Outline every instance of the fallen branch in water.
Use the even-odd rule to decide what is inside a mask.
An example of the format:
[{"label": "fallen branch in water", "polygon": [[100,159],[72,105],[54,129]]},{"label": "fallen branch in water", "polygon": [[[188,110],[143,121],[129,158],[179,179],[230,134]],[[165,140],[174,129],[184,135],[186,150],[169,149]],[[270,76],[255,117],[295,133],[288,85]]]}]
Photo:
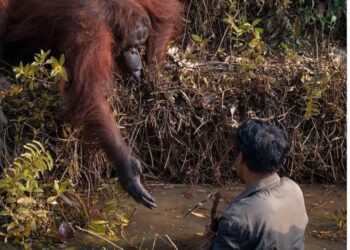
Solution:
[{"label": "fallen branch in water", "polygon": [[[220,196],[221,196],[219,192],[213,192],[209,194],[208,194],[205,199],[204,199],[200,202],[198,203],[188,212],[187,213],[183,218],[184,219],[190,214],[196,210],[200,207],[202,207],[204,204],[205,203],[209,200],[215,198],[214,202],[213,207],[214,205],[216,206],[214,211],[215,211],[216,214],[216,209],[218,202],[217,200],[217,205],[216,203],[215,205],[215,199],[218,195],[220,195],[219,198],[220,200]],[[212,212],[213,214],[213,211]]]},{"label": "fallen branch in water", "polygon": [[212,222],[214,220],[216,216],[217,208],[221,198],[221,194],[220,192],[216,192],[214,195],[213,202],[213,204],[211,212],[211,218]]},{"label": "fallen branch in water", "polygon": [[166,240],[161,236],[159,234],[155,234],[154,241],[153,240],[152,250],[156,249],[155,248],[156,242],[159,237],[163,242],[164,242],[170,246],[175,250],[178,250],[177,246],[175,244],[167,234],[165,234],[165,237],[168,239]]},{"label": "fallen branch in water", "polygon": [[79,227],[80,226],[76,226],[76,230],[77,229],[81,231],[85,232],[101,239],[105,241],[114,247],[120,250],[124,250],[123,248],[118,246],[118,245],[115,244],[111,241],[93,232]]},{"label": "fallen branch in water", "polygon": [[169,241],[173,247],[175,249],[173,250],[178,250],[177,246],[175,244],[167,234],[165,234],[165,236]]}]

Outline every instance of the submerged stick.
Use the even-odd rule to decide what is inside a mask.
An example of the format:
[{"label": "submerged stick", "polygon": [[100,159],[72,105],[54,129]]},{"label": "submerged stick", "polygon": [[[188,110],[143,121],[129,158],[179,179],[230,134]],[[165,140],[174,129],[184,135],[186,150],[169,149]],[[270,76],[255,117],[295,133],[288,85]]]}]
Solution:
[{"label": "submerged stick", "polygon": [[211,212],[211,221],[212,219],[213,221],[216,216],[217,208],[221,198],[221,194],[220,192],[216,192],[214,196],[213,202],[213,206]]},{"label": "submerged stick", "polygon": [[178,250],[177,246],[175,244],[167,234],[165,234],[165,236],[169,241],[174,249],[174,250]]},{"label": "submerged stick", "polygon": [[204,203],[205,203],[218,193],[219,192],[213,192],[209,194],[208,194],[205,199],[204,199],[200,202],[198,203],[188,212],[186,214],[183,218],[184,219],[190,214],[194,211],[198,209],[200,207],[204,205]]},{"label": "submerged stick", "polygon": [[120,247],[119,246],[115,244],[111,241],[93,232],[79,227],[80,226],[76,226],[77,229],[81,231],[85,232],[101,239],[105,241],[114,247],[120,250],[124,250],[124,248]]},{"label": "submerged stick", "polygon": [[159,236],[159,234],[155,234],[154,241],[153,240],[152,250],[156,249],[155,248],[156,241],[158,236]]}]

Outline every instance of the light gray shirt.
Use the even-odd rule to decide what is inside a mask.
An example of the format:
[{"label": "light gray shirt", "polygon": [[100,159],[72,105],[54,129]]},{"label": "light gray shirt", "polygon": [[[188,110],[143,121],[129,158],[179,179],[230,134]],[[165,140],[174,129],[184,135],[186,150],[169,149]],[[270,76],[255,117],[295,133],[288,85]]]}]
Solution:
[{"label": "light gray shirt", "polygon": [[288,178],[280,178],[276,173],[250,186],[234,199],[227,210],[220,219],[218,229],[213,243],[212,250],[245,249],[304,249],[304,234],[308,221],[303,194],[299,186],[294,182]]}]

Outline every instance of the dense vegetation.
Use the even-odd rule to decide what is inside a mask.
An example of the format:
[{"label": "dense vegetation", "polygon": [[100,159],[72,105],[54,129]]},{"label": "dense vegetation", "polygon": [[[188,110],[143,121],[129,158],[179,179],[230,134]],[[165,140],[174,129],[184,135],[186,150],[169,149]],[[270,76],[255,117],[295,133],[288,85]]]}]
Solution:
[{"label": "dense vegetation", "polygon": [[[310,0],[289,1],[249,0],[186,0],[186,17],[183,36],[169,49],[169,59],[163,74],[158,76],[147,75],[142,84],[132,79],[124,80],[117,75],[115,93],[111,94],[110,102],[115,112],[117,121],[134,152],[144,161],[147,181],[226,184],[237,178],[230,170],[234,159],[232,142],[235,129],[240,122],[250,117],[258,117],[272,121],[287,130],[291,143],[291,154],[282,173],[301,182],[323,182],[346,183],[346,136],[345,132],[346,112],[346,72],[345,57],[346,17],[345,0],[314,1]],[[62,237],[56,229],[64,221],[87,228],[102,235],[113,234],[127,222],[126,216],[118,210],[117,193],[121,193],[114,180],[110,183],[104,180],[109,170],[109,163],[96,145],[82,143],[81,128],[73,128],[62,119],[57,85],[68,78],[64,68],[64,56],[58,59],[50,57],[49,52],[38,52],[32,64],[20,65],[12,69],[2,61],[0,65],[1,83],[1,105],[7,121],[2,118],[1,155],[1,165],[4,170],[0,183],[3,195],[0,217],[7,222],[1,233],[7,238],[14,238],[26,245],[30,237],[48,234],[54,237]],[[97,197],[79,192],[80,188],[107,194],[113,201],[99,207],[95,206]]]}]

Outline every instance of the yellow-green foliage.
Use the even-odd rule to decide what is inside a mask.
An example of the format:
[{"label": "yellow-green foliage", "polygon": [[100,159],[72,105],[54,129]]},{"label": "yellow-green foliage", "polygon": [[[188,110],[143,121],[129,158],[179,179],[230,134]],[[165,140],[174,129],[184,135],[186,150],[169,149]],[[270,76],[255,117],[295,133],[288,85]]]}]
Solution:
[{"label": "yellow-green foliage", "polygon": [[[14,161],[11,167],[7,168],[0,181],[0,188],[3,194],[1,203],[4,204],[0,210],[0,220],[6,221],[3,225],[6,231],[0,232],[0,234],[5,237],[5,242],[12,238],[21,243],[26,245],[28,239],[47,236],[56,236],[57,224],[60,224],[63,219],[69,222],[73,221],[82,225],[87,225],[90,230],[98,234],[103,235],[117,236],[123,226],[127,225],[129,220],[127,216],[120,208],[120,201],[124,202],[125,194],[119,183],[104,184],[103,189],[108,192],[118,193],[118,199],[113,198],[106,201],[100,200],[98,195],[89,202],[85,202],[76,192],[72,187],[69,180],[61,181],[54,179],[58,176],[50,176],[55,164],[50,154],[39,141],[33,141],[24,145],[25,151],[18,157]],[[90,202],[93,206],[87,206]],[[99,203],[103,206],[94,205]]]},{"label": "yellow-green foliage", "polygon": [[347,210],[346,208],[342,208],[340,211],[336,210],[333,215],[333,219],[335,223],[339,229],[340,230],[346,230],[347,226]]},{"label": "yellow-green foliage", "polygon": [[24,83],[28,84],[30,90],[33,91],[34,85],[35,83],[38,84],[41,82],[45,82],[48,78],[52,81],[57,82],[62,79],[66,81],[68,80],[66,71],[64,66],[65,58],[63,54],[58,61],[55,57],[47,58],[51,51],[44,52],[42,49],[40,52],[34,56],[35,61],[29,64],[29,63],[25,65],[21,62],[19,66],[14,68],[15,77],[20,80]]},{"label": "yellow-green foliage", "polygon": [[[259,18],[256,19],[251,23],[240,20],[235,19],[232,15],[228,14],[227,13],[227,17],[224,20],[224,21],[232,31],[232,32],[235,36],[235,47],[237,47],[238,48],[244,46],[246,42],[250,48],[253,49],[263,52],[267,49],[264,43],[261,38],[261,35],[263,31],[263,29],[256,26],[261,22],[261,19]],[[244,36],[248,37],[245,39],[240,39]]]},{"label": "yellow-green foliage", "polygon": [[204,49],[207,44],[209,40],[209,38],[206,38],[202,35],[192,34],[191,37],[193,41],[197,44],[199,48],[198,48],[201,52]]},{"label": "yellow-green foliage", "polygon": [[322,111],[319,109],[320,103],[319,105],[319,100],[321,100],[325,91],[326,91],[329,86],[328,85],[330,78],[329,70],[326,66],[324,68],[315,72],[305,71],[303,75],[301,80],[303,84],[306,94],[304,98],[306,102],[304,117],[307,121],[308,120],[315,116],[319,115]]},{"label": "yellow-green foliage", "polygon": [[[128,223],[127,217],[120,209],[119,198],[124,203],[123,197],[118,196],[122,191],[113,184],[107,184],[102,188],[109,196],[106,205],[97,194],[92,202],[91,196],[87,198],[82,194],[77,193],[75,189],[80,173],[80,166],[78,138],[74,137],[71,130],[67,135],[68,127],[62,121],[60,114],[60,99],[57,92],[57,83],[67,80],[67,74],[63,64],[65,60],[63,55],[58,59],[49,56],[50,51],[46,52],[42,51],[34,56],[34,62],[25,65],[21,64],[14,68],[15,79],[6,78],[15,84],[0,93],[0,101],[6,116],[9,122],[5,130],[4,142],[6,150],[2,151],[4,172],[0,180],[0,190],[2,194],[0,212],[0,221],[2,221],[3,229],[0,233],[6,240],[12,239],[26,246],[30,239],[53,237],[57,236],[57,230],[62,221],[69,223],[74,222],[82,227],[87,227],[96,233],[114,235],[119,233],[121,227]],[[94,206],[101,202],[102,206]],[[74,167],[70,166],[74,160]]]},{"label": "yellow-green foliage", "polygon": [[52,170],[54,165],[53,160],[50,154],[39,141],[33,141],[24,145],[25,151],[18,157],[14,161],[11,167],[5,169],[4,173],[0,181],[0,188],[4,194],[2,202],[3,206],[1,210],[0,215],[6,222],[3,226],[6,230],[6,240],[8,237],[23,238],[27,238],[33,233],[41,231],[46,231],[52,219],[50,214],[48,205],[45,197],[47,192],[45,184],[40,183],[41,177],[45,175],[48,171]]},{"label": "yellow-green foliage", "polygon": [[[38,131],[44,128],[53,128],[60,104],[60,100],[58,96],[57,87],[57,83],[67,79],[67,73],[63,66],[64,60],[63,54],[59,61],[53,57],[48,60],[49,52],[42,51],[34,56],[34,61],[25,65],[21,64],[13,69],[16,76],[17,82],[13,84],[10,88],[5,90],[0,93],[0,100],[7,117],[10,122],[10,126],[15,128],[16,134],[14,141],[15,145],[21,146],[23,137],[22,133],[28,132],[22,128],[26,125],[32,127],[33,138],[37,133],[42,132],[50,134],[49,131]],[[10,81],[14,81],[12,78]]]},{"label": "yellow-green foliage", "polygon": [[129,219],[125,213],[118,208],[119,207],[118,203],[115,202],[115,200],[109,200],[111,201],[106,201],[104,204],[105,206],[102,211],[101,218],[97,219],[93,219],[89,222],[88,226],[89,230],[90,230],[102,236],[108,235],[108,236],[112,237],[116,237],[119,233],[121,229],[121,227],[128,225],[129,221]]}]

